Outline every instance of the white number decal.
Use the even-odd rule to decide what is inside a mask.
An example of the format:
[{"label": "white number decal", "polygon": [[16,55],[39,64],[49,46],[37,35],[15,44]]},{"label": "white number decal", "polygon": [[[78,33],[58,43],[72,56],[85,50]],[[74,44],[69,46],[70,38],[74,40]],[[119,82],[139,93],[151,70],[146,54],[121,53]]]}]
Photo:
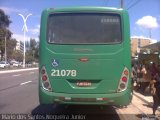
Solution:
[{"label": "white number decal", "polygon": [[56,70],[51,70],[52,72],[51,71],[51,76],[55,76]]},{"label": "white number decal", "polygon": [[61,76],[66,76],[66,71],[65,70],[61,70]]},{"label": "white number decal", "polygon": [[51,76],[71,76],[75,77],[77,74],[76,70],[58,70],[52,69],[51,72]]},{"label": "white number decal", "polygon": [[71,72],[71,76],[76,76],[76,70],[72,70]]}]

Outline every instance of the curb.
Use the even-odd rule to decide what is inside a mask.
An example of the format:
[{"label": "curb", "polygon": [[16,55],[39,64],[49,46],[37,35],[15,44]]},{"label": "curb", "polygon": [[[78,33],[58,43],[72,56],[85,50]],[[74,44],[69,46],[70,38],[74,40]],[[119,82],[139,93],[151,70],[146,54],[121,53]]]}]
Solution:
[{"label": "curb", "polygon": [[134,92],[133,91],[133,95],[134,95],[144,102],[150,105],[152,105],[152,103],[151,103],[145,99],[138,95]]},{"label": "curb", "polygon": [[12,70],[0,71],[0,74],[4,73],[8,73],[19,72],[24,71],[35,70],[39,68],[26,68],[28,69],[24,69]]},{"label": "curb", "polygon": [[[146,103],[150,106],[152,107],[153,105],[154,104],[150,102],[140,96],[134,92],[133,91],[133,95],[134,95],[141,100]],[[160,107],[158,107],[157,110],[160,111]]]}]

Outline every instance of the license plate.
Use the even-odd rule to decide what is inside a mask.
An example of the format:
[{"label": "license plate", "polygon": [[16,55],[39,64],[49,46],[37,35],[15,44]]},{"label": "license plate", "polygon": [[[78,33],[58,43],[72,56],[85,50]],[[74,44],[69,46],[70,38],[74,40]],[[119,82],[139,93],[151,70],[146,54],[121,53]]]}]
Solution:
[{"label": "license plate", "polygon": [[91,86],[91,82],[89,81],[78,81],[77,84],[77,86],[82,87],[87,87]]}]

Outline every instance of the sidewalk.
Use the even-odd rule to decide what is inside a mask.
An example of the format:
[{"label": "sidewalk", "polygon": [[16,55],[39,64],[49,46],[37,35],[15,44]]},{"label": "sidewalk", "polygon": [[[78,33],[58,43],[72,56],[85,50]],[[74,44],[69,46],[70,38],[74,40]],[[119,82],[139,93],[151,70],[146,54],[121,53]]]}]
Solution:
[{"label": "sidewalk", "polygon": [[[150,106],[154,105],[153,104],[153,99],[151,95],[146,95],[146,96],[138,92],[134,91],[133,90],[133,95],[134,95],[140,99],[144,102],[148,104]],[[158,107],[159,112],[160,111],[160,107]]]}]

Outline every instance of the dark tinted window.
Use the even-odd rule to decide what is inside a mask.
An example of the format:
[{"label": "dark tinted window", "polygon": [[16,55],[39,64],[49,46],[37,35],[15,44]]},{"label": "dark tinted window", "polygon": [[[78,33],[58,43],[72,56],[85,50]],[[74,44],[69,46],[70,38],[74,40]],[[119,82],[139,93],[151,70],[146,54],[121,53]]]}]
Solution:
[{"label": "dark tinted window", "polygon": [[79,44],[94,43],[92,44],[101,43],[99,44],[105,43],[112,44],[121,42],[122,39],[121,24],[120,16],[117,14],[97,13],[62,13],[60,14],[51,14],[48,19],[48,25],[47,34],[47,38],[49,43],[69,44]]}]

